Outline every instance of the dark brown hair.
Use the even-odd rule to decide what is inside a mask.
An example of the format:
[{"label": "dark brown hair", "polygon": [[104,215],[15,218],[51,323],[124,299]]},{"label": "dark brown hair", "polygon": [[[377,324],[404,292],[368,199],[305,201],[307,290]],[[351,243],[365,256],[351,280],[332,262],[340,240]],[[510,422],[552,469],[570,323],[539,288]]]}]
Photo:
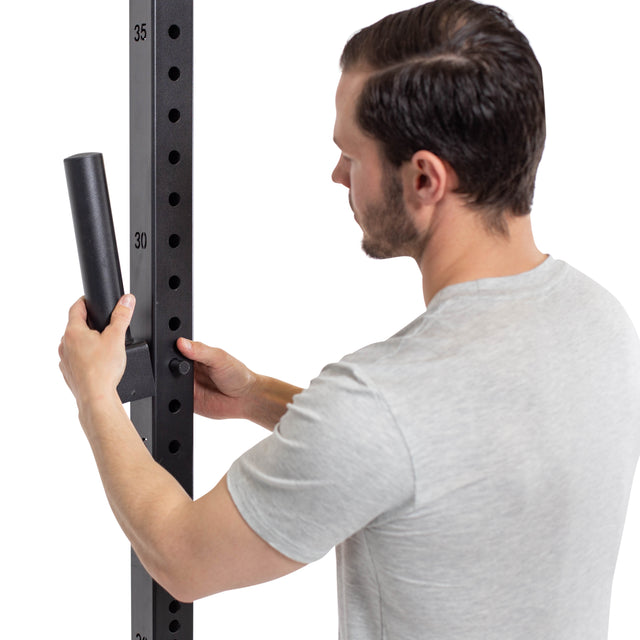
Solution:
[{"label": "dark brown hair", "polygon": [[360,95],[356,113],[360,127],[379,141],[388,161],[396,167],[409,160],[417,150],[429,150],[450,164],[459,179],[458,193],[465,196],[468,205],[481,213],[487,230],[504,235],[508,233],[504,215],[507,210],[516,215],[528,215],[531,209],[537,168],[543,152],[545,137],[545,115],[542,71],[528,41],[501,9],[469,0],[436,0],[421,6],[388,16],[355,34],[345,46],[341,59],[343,72],[363,67],[374,70]]}]

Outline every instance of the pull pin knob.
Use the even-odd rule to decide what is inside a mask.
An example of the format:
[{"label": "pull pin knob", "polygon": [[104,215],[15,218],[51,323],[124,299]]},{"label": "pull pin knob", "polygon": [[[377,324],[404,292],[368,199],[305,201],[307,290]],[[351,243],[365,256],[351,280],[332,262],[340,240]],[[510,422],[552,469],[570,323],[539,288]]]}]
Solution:
[{"label": "pull pin knob", "polygon": [[191,366],[189,362],[185,360],[175,358],[170,361],[169,367],[172,373],[177,376],[183,375],[187,375],[191,370]]}]

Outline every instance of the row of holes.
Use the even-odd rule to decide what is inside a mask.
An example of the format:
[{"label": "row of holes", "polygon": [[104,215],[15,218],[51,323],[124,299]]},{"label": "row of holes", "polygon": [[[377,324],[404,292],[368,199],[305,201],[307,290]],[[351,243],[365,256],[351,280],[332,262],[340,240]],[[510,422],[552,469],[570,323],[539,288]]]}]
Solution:
[{"label": "row of holes", "polygon": [[[174,149],[168,154],[168,160],[171,165],[177,165],[181,159],[181,155],[178,150]],[[181,402],[177,399],[172,399],[168,405],[168,409],[171,414],[177,414],[181,409]],[[180,203],[181,199],[180,193],[173,192],[169,194],[168,201],[170,206],[175,207]],[[168,325],[171,331],[177,331],[181,325],[180,317],[174,316],[169,319]],[[179,121],[181,117],[180,111],[173,107],[168,114],[168,118],[171,123],[175,123]],[[172,66],[169,70],[168,75],[171,81],[176,81],[180,78],[181,72],[178,67]],[[179,276],[173,274],[169,279],[168,284],[171,289],[175,290],[179,288],[181,283]],[[169,27],[168,32],[170,38],[175,39],[179,38],[180,34],[180,27],[174,24]],[[169,443],[169,453],[176,454],[181,450],[181,444],[178,440],[174,440]],[[172,234],[169,238],[169,247],[176,248],[180,245],[181,237],[177,234]],[[168,627],[171,632],[176,632],[180,627],[178,620],[173,620]],[[180,608],[180,603],[174,600],[169,607],[171,613],[176,613]]]},{"label": "row of holes", "polygon": [[[171,633],[175,633],[180,630],[181,626],[179,621],[176,618],[169,623],[168,628]],[[169,609],[170,613],[175,614],[181,610],[181,604],[177,600],[173,600],[169,605]]]},{"label": "row of holes", "polygon": [[[176,614],[181,608],[181,604],[177,600],[173,600],[169,605],[169,610],[172,614]],[[169,623],[169,632],[175,633],[179,630],[181,626],[179,621],[176,618]]]},{"label": "row of holes", "polygon": [[[183,606],[176,600],[172,600],[169,606],[169,611],[174,614],[178,613]],[[180,622],[177,620],[172,620],[169,624],[169,630],[172,634],[180,630]]]},{"label": "row of holes", "polygon": [[[178,25],[174,24],[169,27],[168,32],[169,37],[173,39],[179,38],[181,31]],[[180,203],[181,198],[180,194],[176,192],[171,192],[168,199],[169,203],[173,208]],[[174,149],[169,154],[168,159],[171,164],[175,165],[179,163],[181,157],[180,152]],[[175,123],[180,119],[181,115],[179,110],[174,108],[170,110],[168,115],[170,122]],[[175,275],[170,277],[169,282],[169,287],[173,290],[178,289],[180,285],[180,278]],[[180,76],[180,69],[174,66],[169,69],[169,77],[172,81],[176,81]],[[169,239],[169,244],[172,248],[176,248],[180,243],[180,236],[176,234],[172,234]],[[170,329],[176,331],[180,326],[181,322],[178,317],[172,317],[169,322]]]},{"label": "row of holes", "polygon": [[[168,628],[171,633],[176,633],[180,630],[181,626],[179,620],[175,619],[169,622]],[[181,608],[181,605],[178,601],[174,600],[169,604],[169,610],[172,614],[176,614]],[[140,633],[136,634],[136,638],[142,637]],[[145,638],[142,640],[146,640],[146,636]]]},{"label": "row of holes", "polygon": [[[176,81],[180,78],[181,72],[179,67],[173,66],[169,69],[168,74],[171,81]],[[173,39],[179,38],[180,34],[180,30],[179,26],[174,24],[169,27],[168,34]],[[173,123],[177,122],[180,118],[181,114],[179,110],[174,108],[169,111],[168,118]],[[177,151],[173,151],[172,153],[176,159],[172,161],[172,156],[170,153],[170,162],[175,165],[179,160],[180,156]]]}]

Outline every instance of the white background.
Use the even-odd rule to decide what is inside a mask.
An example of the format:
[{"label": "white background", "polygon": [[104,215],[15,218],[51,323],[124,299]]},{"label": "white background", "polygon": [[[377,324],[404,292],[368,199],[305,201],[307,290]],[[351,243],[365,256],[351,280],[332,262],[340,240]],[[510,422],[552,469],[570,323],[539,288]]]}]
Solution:
[{"label": "white background", "polygon": [[[1,49],[3,63],[2,114],[2,336],[4,344],[2,465],[2,637],[112,640],[129,635],[129,545],[108,508],[89,448],[77,420],[75,404],[58,371],[57,349],[69,306],[82,292],[62,161],[68,155],[91,150],[104,153],[125,281],[128,277],[128,3],[91,0],[34,0],[3,5]],[[195,338],[226,348],[254,369],[305,386],[324,364],[401,328],[423,310],[419,274],[411,261],[372,262],[360,252],[360,235],[347,203],[346,191],[329,180],[338,153],[331,142],[339,55],[346,39],[358,28],[412,4],[398,0],[325,0],[322,4],[283,0],[229,3],[195,0],[195,169],[194,180]],[[548,118],[548,141],[540,171],[532,219],[539,249],[575,266],[611,290],[640,327],[638,232],[639,124],[637,25],[640,13],[634,1],[503,0],[502,5],[529,38],[544,68]],[[335,558],[329,557],[281,581],[209,598],[196,604],[195,638],[336,639]],[[610,640],[636,640],[640,635],[640,493],[636,482],[615,578]],[[210,423],[196,419],[195,489],[198,496],[210,489],[238,455],[267,433],[244,422]]]}]

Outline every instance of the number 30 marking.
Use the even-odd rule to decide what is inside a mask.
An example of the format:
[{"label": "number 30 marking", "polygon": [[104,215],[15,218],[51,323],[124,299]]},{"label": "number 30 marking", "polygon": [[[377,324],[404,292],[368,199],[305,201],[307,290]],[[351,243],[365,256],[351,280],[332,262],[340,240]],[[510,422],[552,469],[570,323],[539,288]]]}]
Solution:
[{"label": "number 30 marking", "polygon": [[147,234],[144,232],[135,232],[134,239],[134,245],[135,249],[146,249],[147,245]]}]

